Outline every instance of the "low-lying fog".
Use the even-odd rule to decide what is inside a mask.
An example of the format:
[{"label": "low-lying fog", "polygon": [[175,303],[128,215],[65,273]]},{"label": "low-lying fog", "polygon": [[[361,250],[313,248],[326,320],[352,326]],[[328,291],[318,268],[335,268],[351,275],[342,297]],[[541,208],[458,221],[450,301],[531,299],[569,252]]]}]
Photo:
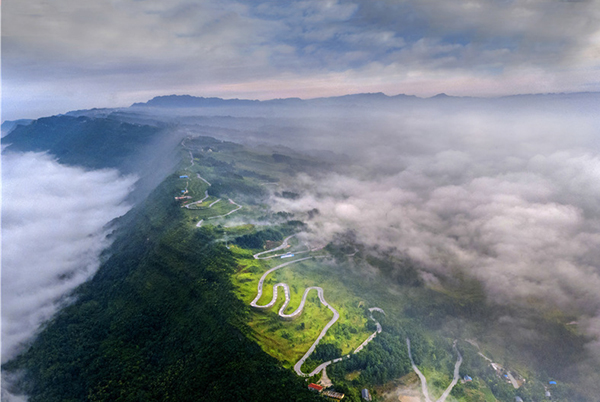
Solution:
[{"label": "low-lying fog", "polygon": [[[459,272],[482,283],[490,300],[499,304],[529,303],[577,316],[578,328],[589,336],[589,356],[600,362],[600,118],[593,105],[600,105],[597,95],[590,103],[546,102],[536,107],[537,98],[517,104],[472,100],[465,102],[413,106],[364,104],[342,106],[254,109],[202,110],[201,116],[193,110],[121,110],[123,118],[161,120],[180,125],[179,135],[207,135],[249,144],[281,145],[304,152],[332,151],[333,169],[311,176],[300,174],[286,189],[302,194],[295,200],[272,197],[273,209],[298,212],[317,208],[321,213],[309,222],[310,236],[321,242],[332,240],[337,234],[353,230],[357,240],[375,249],[413,258],[423,269],[423,279],[436,282],[436,277]],[[76,168],[61,166],[44,154],[5,155],[3,159],[2,362],[14,356],[20,345],[34,334],[39,324],[53,314],[63,294],[90,276],[97,269],[99,252],[106,246],[104,225],[130,208],[122,203],[135,179],[120,177],[116,171],[85,172]]]},{"label": "low-lying fog", "polygon": [[124,202],[135,181],[134,177],[122,177],[116,170],[87,171],[79,168],[62,166],[48,155],[41,153],[9,154],[2,155],[2,363],[16,355],[36,332],[41,324],[53,315],[68,293],[91,276],[99,266],[99,254],[108,244],[105,237],[108,232],[107,223],[126,212],[131,207]]},{"label": "low-lying fog", "polygon": [[578,328],[595,340],[588,344],[590,355],[600,359],[600,156],[600,117],[588,112],[565,112],[559,107],[540,110],[530,106],[524,111],[481,108],[477,111],[436,108],[389,113],[367,110],[306,122],[304,129],[295,129],[293,141],[305,149],[324,148],[350,155],[353,162],[317,177],[302,175],[289,187],[303,196],[295,200],[273,197],[274,209],[296,212],[317,208],[321,213],[310,222],[311,235],[322,242],[332,240],[336,234],[352,230],[363,244],[413,258],[428,272],[423,277],[435,281],[436,276],[460,271],[482,282],[491,300],[502,304],[532,302],[579,316]]},{"label": "low-lying fog", "polygon": [[424,278],[435,281],[435,276],[459,271],[483,283],[489,299],[502,304],[530,302],[579,316],[578,327],[593,339],[588,345],[590,355],[600,360],[600,176],[600,96],[596,94],[577,94],[490,99],[395,100],[379,95],[359,96],[350,101],[311,101],[283,107],[212,109],[152,109],[152,115],[175,116],[195,128],[192,132],[252,144],[278,144],[300,151],[332,151],[347,158],[331,157],[335,170],[311,176],[301,175],[288,188],[303,195],[295,200],[272,197],[275,210],[298,212],[317,208],[321,213],[309,223],[312,236],[321,243],[351,229],[363,244],[413,258],[425,269]]}]

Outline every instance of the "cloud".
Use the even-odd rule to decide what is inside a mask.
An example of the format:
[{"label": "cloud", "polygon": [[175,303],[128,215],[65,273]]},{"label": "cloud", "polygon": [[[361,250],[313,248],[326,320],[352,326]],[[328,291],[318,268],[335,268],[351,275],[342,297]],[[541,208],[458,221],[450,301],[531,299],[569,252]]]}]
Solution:
[{"label": "cloud", "polygon": [[[490,300],[500,304],[540,305],[583,317],[581,328],[597,340],[600,315],[600,224],[598,200],[600,196],[600,154],[594,135],[598,117],[582,114],[569,116],[545,112],[505,113],[499,109],[495,111],[467,111],[448,113],[438,110],[376,117],[380,123],[367,132],[351,122],[343,129],[345,141],[329,142],[330,148],[353,154],[353,168],[343,167],[323,177],[302,176],[288,186],[302,196],[295,200],[273,197],[274,208],[298,214],[316,208],[321,212],[308,222],[315,244],[333,240],[338,234],[352,231],[358,241],[374,249],[412,258],[431,275],[450,276],[460,271],[482,283]],[[600,357],[597,341],[589,346]]]},{"label": "cloud", "polygon": [[409,93],[427,96],[437,93],[490,95],[535,92],[577,91],[598,89],[597,70],[600,65],[600,12],[596,1],[583,2],[533,1],[524,0],[479,2],[447,1],[442,4],[436,1],[331,1],[309,0],[283,2],[273,1],[158,1],[115,0],[110,2],[63,0],[50,2],[36,1],[6,3],[2,40],[3,52],[2,62],[5,116],[13,118],[29,113],[39,115],[44,109],[54,113],[75,108],[124,105],[156,95],[175,92],[209,96],[251,97],[322,96],[359,92]]},{"label": "cloud", "polygon": [[18,354],[36,332],[41,324],[52,316],[68,293],[91,276],[99,266],[99,254],[108,245],[106,224],[126,212],[131,207],[124,202],[135,181],[135,177],[121,177],[115,170],[85,171],[79,168],[62,166],[45,154],[37,153],[4,154],[2,161],[2,363]]}]

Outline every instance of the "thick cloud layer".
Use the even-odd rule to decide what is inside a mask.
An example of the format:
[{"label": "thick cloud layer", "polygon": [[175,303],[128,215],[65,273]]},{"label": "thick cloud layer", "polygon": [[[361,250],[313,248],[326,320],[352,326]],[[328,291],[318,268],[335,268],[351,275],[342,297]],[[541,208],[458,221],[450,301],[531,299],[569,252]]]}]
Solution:
[{"label": "thick cloud layer", "polygon": [[597,1],[565,1],[521,0],[480,2],[459,0],[435,1],[301,0],[284,2],[269,0],[175,0],[115,0],[108,2],[86,0],[10,1],[3,8],[2,57],[4,117],[10,119],[37,116],[80,108],[106,106],[121,106],[167,93],[186,93],[208,96],[260,98],[329,96],[360,92],[406,93],[428,96],[443,92],[455,95],[480,95],[598,90],[597,70],[600,63],[600,9]]},{"label": "thick cloud layer", "polygon": [[123,202],[135,182],[134,177],[121,177],[115,170],[89,171],[60,165],[48,155],[39,153],[2,155],[2,363],[14,357],[32,337],[41,324],[55,313],[59,304],[72,289],[90,277],[98,267],[100,253],[107,245],[105,224],[124,213],[131,207]]},{"label": "thick cloud layer", "polygon": [[[352,230],[359,241],[371,247],[411,257],[433,275],[451,275],[460,271],[482,282],[490,299],[502,304],[519,303],[560,309],[566,313],[581,315],[580,327],[592,336],[599,336],[600,299],[600,159],[597,136],[598,117],[582,114],[569,117],[554,113],[505,114],[501,112],[446,114],[439,110],[379,120],[379,127],[367,132],[346,129],[344,141],[338,141],[337,149],[353,152],[356,165],[322,177],[302,176],[288,187],[304,195],[296,201],[274,197],[275,209],[298,212],[317,208],[321,213],[309,221],[314,239],[320,242],[329,241],[337,234]],[[600,348],[591,344],[592,350],[600,356]]]}]

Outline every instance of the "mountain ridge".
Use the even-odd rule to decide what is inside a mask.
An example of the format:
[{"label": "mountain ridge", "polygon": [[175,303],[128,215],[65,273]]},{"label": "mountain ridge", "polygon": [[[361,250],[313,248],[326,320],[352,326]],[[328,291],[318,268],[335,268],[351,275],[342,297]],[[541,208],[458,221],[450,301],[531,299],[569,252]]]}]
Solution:
[{"label": "mountain ridge", "polygon": [[522,94],[487,97],[465,96],[457,96],[441,93],[428,97],[422,97],[404,94],[388,95],[382,92],[374,93],[358,93],[327,97],[320,97],[303,99],[298,97],[282,98],[277,98],[265,100],[232,98],[228,99],[217,97],[207,97],[184,94],[159,95],[145,102],[132,103],[131,108],[146,107],[171,107],[175,108],[188,107],[244,106],[289,105],[331,103],[342,103],[365,100],[378,101],[396,101],[400,100],[423,101],[473,100],[482,101],[490,101],[524,99],[556,99],[560,98],[567,99],[579,98],[600,97],[600,92],[546,93]]}]

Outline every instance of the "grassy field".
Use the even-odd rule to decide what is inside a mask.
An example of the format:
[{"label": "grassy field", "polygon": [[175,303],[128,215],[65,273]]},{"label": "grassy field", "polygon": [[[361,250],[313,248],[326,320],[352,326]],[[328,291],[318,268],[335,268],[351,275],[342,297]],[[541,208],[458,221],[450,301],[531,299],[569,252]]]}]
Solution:
[{"label": "grassy field", "polygon": [[[204,201],[202,203],[190,205],[188,209],[193,210],[201,210],[209,208],[209,206],[218,200],[219,200],[219,198],[212,196],[208,196],[209,197]],[[201,198],[204,199],[204,197]],[[190,201],[193,202],[195,201]]]},{"label": "grassy field", "polygon": [[[325,300],[339,312],[340,318],[323,339],[321,343],[330,343],[340,348],[343,354],[350,353],[371,334],[365,329],[366,318],[363,307],[358,307],[362,299],[343,286],[328,270],[328,266],[317,260],[308,260],[282,268],[272,273],[264,282],[263,294],[258,303],[260,305],[268,304],[272,300],[273,285],[280,282],[287,283],[290,288],[290,302],[285,312],[290,313],[298,307],[306,287],[319,286],[323,288]],[[256,339],[265,351],[283,362],[286,366],[291,367],[308,349],[328,322],[332,319],[333,315],[329,309],[321,305],[316,291],[310,291],[302,315],[291,321],[283,320],[277,314],[285,299],[284,294],[280,289],[276,303],[271,309],[265,310],[253,309],[249,325],[254,329]],[[233,279],[239,297],[248,305],[256,296],[258,280],[266,270],[289,260],[277,258],[269,260],[255,260],[245,251],[237,247],[231,247],[238,258],[238,270]]]}]

